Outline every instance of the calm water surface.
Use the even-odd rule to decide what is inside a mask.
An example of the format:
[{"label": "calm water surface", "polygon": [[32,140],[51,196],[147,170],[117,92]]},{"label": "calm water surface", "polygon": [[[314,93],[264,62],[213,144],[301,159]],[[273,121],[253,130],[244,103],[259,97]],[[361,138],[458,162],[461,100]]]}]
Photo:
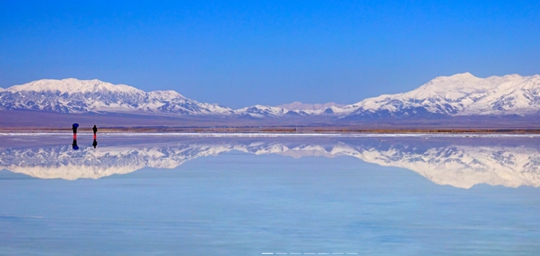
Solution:
[{"label": "calm water surface", "polygon": [[77,150],[73,150],[70,136],[2,136],[0,142],[0,255],[342,255],[540,255],[540,139],[528,138],[280,138],[215,138],[144,136],[130,138],[104,135],[99,137],[98,146],[93,149],[91,136],[80,136]]}]

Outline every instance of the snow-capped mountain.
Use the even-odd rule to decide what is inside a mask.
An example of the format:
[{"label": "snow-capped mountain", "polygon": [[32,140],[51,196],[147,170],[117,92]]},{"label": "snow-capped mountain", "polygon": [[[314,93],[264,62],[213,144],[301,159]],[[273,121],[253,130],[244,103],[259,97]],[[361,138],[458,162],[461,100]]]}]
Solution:
[{"label": "snow-capped mountain", "polygon": [[55,146],[43,148],[6,148],[0,151],[0,168],[42,179],[51,179],[58,178],[72,180],[82,178],[90,178],[95,179],[116,174],[126,174],[147,167],[173,169],[187,161],[201,157],[214,156],[234,150],[258,155],[267,154],[277,154],[296,158],[308,156],[326,157],[349,156],[380,165],[398,167],[411,170],[437,184],[465,188],[469,188],[477,184],[501,185],[508,187],[531,186],[540,188],[540,150],[536,144],[517,146],[513,145],[483,146],[461,145],[448,141],[433,143],[418,149],[419,141],[408,142],[352,141],[279,141],[268,139],[256,139],[232,141],[222,141],[218,140],[211,141],[187,140],[154,143],[100,147],[96,150],[89,147],[74,151],[68,146]]},{"label": "snow-capped mountain", "polygon": [[339,104],[332,102],[330,102],[322,104],[310,104],[302,103],[297,101],[288,104],[284,104],[276,106],[277,107],[283,108],[291,110],[317,110],[326,109],[330,107],[343,107],[346,105]]},{"label": "snow-capped mountain", "polygon": [[228,116],[260,118],[305,117],[321,116],[353,120],[357,118],[369,118],[392,117],[402,118],[413,117],[426,118],[435,116],[442,117],[473,116],[505,116],[509,115],[528,116],[540,114],[540,75],[528,76],[510,75],[499,77],[478,78],[469,73],[465,73],[444,77],[438,77],[412,91],[366,99],[355,104],[341,105],[333,103],[321,104],[303,104],[298,102],[277,106],[256,105],[235,110],[215,104],[202,103],[189,99],[174,91],[160,91],[146,92],[127,85],[115,85],[97,80],[80,80],[74,79],[52,80],[40,80],[0,90],[0,109],[9,110],[41,110],[64,113],[128,113],[133,114],[186,115]]},{"label": "snow-capped mountain", "polygon": [[404,118],[409,117],[458,116],[493,115],[491,116],[512,115],[524,116],[540,114],[540,75],[530,76],[509,75],[500,77],[496,76],[485,78],[478,78],[469,73],[463,73],[450,76],[438,77],[416,89],[405,93],[378,96],[374,98],[369,98],[354,104],[347,105],[331,104],[303,104],[298,102],[272,107],[259,105],[235,111],[239,113],[248,113],[255,117],[277,117],[295,114],[304,116],[333,115],[342,118],[354,118],[393,117]]},{"label": "snow-capped mountain", "polygon": [[10,87],[0,92],[0,109],[15,110],[41,110],[65,113],[85,113],[92,112],[96,113],[111,112],[118,113],[161,114],[233,114],[231,109],[214,104],[202,103],[189,99],[174,91],[161,91],[145,92],[130,86],[120,84],[116,85],[98,80],[87,80],[67,79],[59,80],[45,79]]},{"label": "snow-capped mountain", "polygon": [[353,117],[379,117],[388,116],[401,117],[418,116],[423,117],[435,115],[442,116],[502,115],[515,115],[522,116],[539,114],[540,108],[540,75],[529,76],[509,75],[500,77],[494,76],[483,79],[476,77],[469,73],[464,73],[446,77],[442,76],[434,79],[414,90],[404,93],[389,95],[383,95],[373,98],[369,98],[357,103],[347,106],[356,109],[348,116]]},{"label": "snow-capped mountain", "polygon": [[256,106],[247,107],[239,109],[234,111],[235,114],[242,116],[248,116],[257,118],[261,118],[272,117],[270,118],[281,117],[287,115],[300,115],[299,113],[283,108],[268,106],[258,105],[254,105]]},{"label": "snow-capped mountain", "polygon": [[308,116],[321,115],[323,114],[328,115],[332,115],[336,114],[331,110],[336,107],[330,107],[322,109],[314,110],[290,109],[283,107],[277,106],[273,106],[256,105],[248,107],[242,108],[234,111],[235,114],[241,116],[248,116],[256,118],[268,118],[291,117]]},{"label": "snow-capped mountain", "polygon": [[277,106],[269,106],[257,105],[235,110],[235,114],[240,115],[246,115],[257,118],[268,118],[304,116],[321,116],[319,115],[341,117],[346,115],[352,113],[355,109],[348,105],[341,105],[333,103],[319,104],[304,104],[298,102]]}]

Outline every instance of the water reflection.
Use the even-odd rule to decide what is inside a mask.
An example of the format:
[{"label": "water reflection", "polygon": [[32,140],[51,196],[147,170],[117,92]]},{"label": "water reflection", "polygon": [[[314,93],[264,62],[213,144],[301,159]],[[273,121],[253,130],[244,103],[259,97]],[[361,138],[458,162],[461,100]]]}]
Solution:
[{"label": "water reflection", "polygon": [[[147,167],[173,169],[187,161],[201,157],[213,156],[232,151],[238,151],[253,154],[276,154],[296,158],[308,156],[327,157],[347,156],[357,158],[363,161],[380,165],[404,168],[415,172],[437,184],[465,188],[469,188],[477,184],[501,185],[508,187],[531,186],[540,187],[540,146],[534,139],[517,139],[445,138],[388,138],[384,140],[372,138],[354,139],[337,139],[321,138],[301,139],[239,138],[235,139],[178,138],[165,141],[150,141],[146,139],[126,145],[127,140],[118,140],[114,143],[102,146],[97,151],[90,148],[82,148],[76,151],[71,149],[79,149],[75,138],[71,148],[62,145],[37,147],[6,147],[0,154],[0,168],[42,179],[61,179],[72,180],[84,178],[96,179],[116,174],[125,174]],[[94,135],[93,147],[97,148],[97,141]]]}]

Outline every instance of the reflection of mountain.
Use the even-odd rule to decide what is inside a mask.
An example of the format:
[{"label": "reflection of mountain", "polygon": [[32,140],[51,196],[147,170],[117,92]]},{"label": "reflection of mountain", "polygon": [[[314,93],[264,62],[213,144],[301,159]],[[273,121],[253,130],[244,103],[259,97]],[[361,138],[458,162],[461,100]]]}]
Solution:
[{"label": "reflection of mountain", "polygon": [[540,187],[540,149],[531,142],[517,145],[501,144],[494,146],[485,146],[491,143],[484,143],[479,146],[472,146],[475,141],[456,143],[442,140],[436,141],[430,140],[428,145],[423,139],[381,142],[375,139],[359,139],[330,140],[309,142],[300,139],[296,142],[262,139],[250,139],[202,141],[198,140],[176,141],[164,143],[101,147],[96,150],[90,148],[74,151],[68,146],[60,146],[44,148],[16,149],[8,148],[0,152],[0,166],[13,172],[44,179],[58,178],[72,180],[82,178],[91,178],[95,179],[116,174],[126,174],[145,167],[162,168],[174,168],[186,161],[200,157],[215,155],[235,150],[255,154],[277,154],[294,157],[315,156],[331,157],[340,156],[351,156],[377,165],[399,167],[412,170],[437,184],[465,188],[469,188],[477,184],[502,185],[508,187],[529,186]]},{"label": "reflection of mountain", "polygon": [[0,153],[0,166],[13,172],[25,174],[33,177],[45,179],[53,179],[58,178],[72,180],[83,178],[97,179],[115,174],[126,174],[145,167],[162,168],[175,168],[187,160],[193,159],[202,156],[215,155],[222,152],[220,148],[209,145],[141,146],[132,147],[115,146],[111,147],[100,147],[98,151],[89,147],[80,151],[73,151],[70,146],[60,146],[47,148],[17,149],[9,149]]},{"label": "reflection of mountain", "polygon": [[385,166],[392,166],[406,168],[414,171],[437,184],[465,188],[469,188],[477,184],[502,185],[508,187],[531,186],[540,187],[540,154],[538,150],[527,148],[503,148],[463,146],[453,146],[451,147],[432,148],[422,153],[418,153],[396,149],[385,151],[370,150],[362,153],[359,157],[365,161]]}]

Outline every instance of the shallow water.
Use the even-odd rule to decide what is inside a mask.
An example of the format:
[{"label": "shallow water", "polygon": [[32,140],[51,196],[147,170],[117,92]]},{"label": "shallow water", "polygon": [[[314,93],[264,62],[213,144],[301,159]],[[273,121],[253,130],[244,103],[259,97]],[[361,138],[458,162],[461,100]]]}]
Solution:
[{"label": "shallow water", "polygon": [[457,138],[420,137],[408,138],[332,138],[326,137],[294,138],[207,138],[184,136],[99,136],[96,149],[91,146],[92,140],[82,136],[78,141],[79,150],[73,150],[70,136],[1,136],[0,175],[0,255],[299,255],[534,255],[540,252],[540,138]]}]

